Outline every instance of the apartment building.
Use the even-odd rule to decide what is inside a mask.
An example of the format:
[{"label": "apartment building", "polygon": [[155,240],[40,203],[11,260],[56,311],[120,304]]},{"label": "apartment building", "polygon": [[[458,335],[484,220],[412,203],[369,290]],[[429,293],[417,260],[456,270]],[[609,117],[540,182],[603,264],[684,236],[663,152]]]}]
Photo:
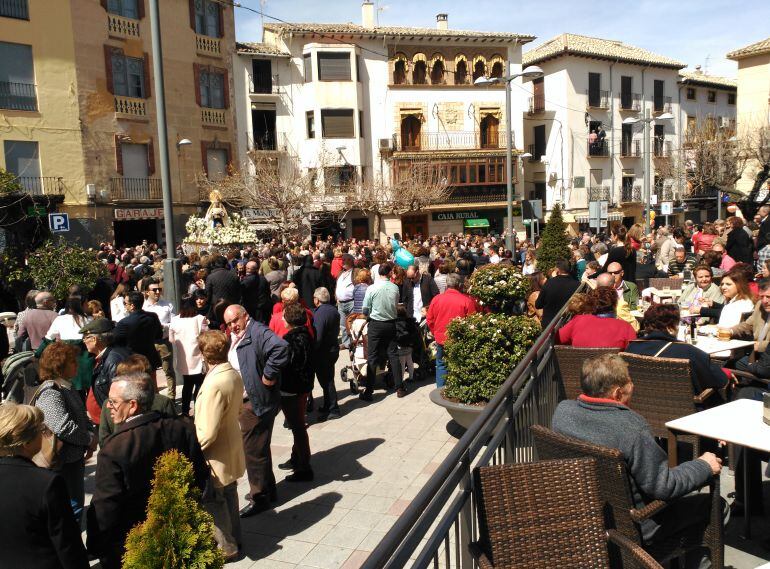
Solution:
[{"label": "apartment building", "polygon": [[[30,193],[58,193],[64,197],[59,209],[70,213],[72,230],[64,236],[86,243],[111,239],[122,245],[146,240],[164,242],[165,236],[162,214],[161,182],[157,169],[158,155],[155,89],[152,73],[152,51],[147,0],[7,0],[0,3],[0,85],[13,85],[0,92],[0,113],[9,127],[0,134],[3,149],[0,165],[20,177]],[[235,44],[233,8],[214,0],[169,0],[162,2],[160,26],[163,40],[167,119],[171,151],[171,187],[178,236],[184,233],[184,219],[200,207],[196,176],[222,177],[235,157],[235,114],[232,102],[232,61]]]},{"label": "apartment building", "polygon": [[[738,66],[738,87],[737,124],[739,136],[745,136],[748,131],[770,126],[770,37],[763,40],[741,48],[727,54],[727,58],[737,62]],[[741,178],[736,185],[736,190],[745,195],[749,194],[755,183],[757,175],[761,167],[759,163],[749,163],[745,169]],[[768,183],[768,191],[770,191],[770,183]]]},{"label": "apartment building", "polygon": [[[430,161],[452,187],[448,199],[425,210],[385,216],[382,232],[407,234],[461,231],[472,225],[499,232],[505,227],[505,165],[506,147],[505,92],[502,87],[480,88],[472,84],[478,77],[512,75],[521,71],[521,47],[535,38],[529,35],[452,30],[446,14],[438,14],[435,28],[377,26],[374,5],[367,1],[362,4],[362,24],[266,24],[262,44],[240,44],[234,66],[239,147],[244,157],[249,151],[256,157],[274,154],[314,173],[319,197],[333,201],[346,193],[353,184],[382,180],[386,183],[416,161]],[[362,238],[374,233],[373,214],[361,211],[350,211],[345,218],[319,211],[311,213],[316,231],[329,231]],[[514,81],[513,116],[520,117],[526,98],[519,79]],[[523,131],[519,118],[510,125],[515,152],[522,152]]]}]

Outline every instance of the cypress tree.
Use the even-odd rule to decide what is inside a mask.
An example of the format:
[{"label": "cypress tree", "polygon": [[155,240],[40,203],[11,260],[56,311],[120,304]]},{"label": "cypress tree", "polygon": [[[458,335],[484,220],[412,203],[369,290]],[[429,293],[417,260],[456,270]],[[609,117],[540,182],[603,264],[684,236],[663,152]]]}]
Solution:
[{"label": "cypress tree", "polygon": [[540,246],[537,250],[537,268],[548,277],[555,266],[556,260],[560,258],[570,260],[569,240],[566,231],[566,225],[563,219],[561,207],[558,203],[553,206],[551,215],[545,228],[542,233]]}]

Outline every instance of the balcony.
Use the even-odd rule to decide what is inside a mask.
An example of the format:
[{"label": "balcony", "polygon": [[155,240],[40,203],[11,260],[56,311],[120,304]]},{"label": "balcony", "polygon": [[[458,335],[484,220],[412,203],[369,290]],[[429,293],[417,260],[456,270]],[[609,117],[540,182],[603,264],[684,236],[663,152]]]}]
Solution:
[{"label": "balcony", "polygon": [[658,203],[663,202],[671,201],[675,201],[676,197],[675,192],[673,187],[669,186],[664,186],[658,185],[653,188],[653,192],[657,197]]},{"label": "balcony", "polygon": [[671,97],[664,97],[653,97],[653,113],[672,113],[672,101]]},{"label": "balcony", "polygon": [[611,205],[612,201],[611,191],[610,188],[599,186],[592,187],[588,187],[587,196],[589,202],[596,201],[608,201]]},{"label": "balcony", "polygon": [[610,105],[610,97],[608,91],[596,90],[586,90],[587,102],[587,108],[592,109],[608,109]]},{"label": "balcony", "polygon": [[288,142],[285,133],[280,133],[269,132],[265,133],[247,133],[247,150],[259,152],[281,152],[286,150]]},{"label": "balcony", "polygon": [[624,111],[641,112],[641,95],[637,93],[631,93],[621,92],[620,99],[620,110]]},{"label": "balcony", "polygon": [[0,109],[23,111],[38,111],[35,84],[30,83],[0,82]]},{"label": "balcony", "polygon": [[22,188],[24,192],[32,196],[41,196],[64,195],[64,186],[61,177],[18,177],[13,181]]},{"label": "balcony", "polygon": [[198,55],[213,57],[222,57],[221,43],[221,39],[202,35],[196,34],[195,38],[196,46],[196,51]]},{"label": "balcony", "polygon": [[206,108],[201,108],[201,122],[204,127],[217,128],[227,129],[227,125],[226,114],[225,110]]},{"label": "balcony", "polygon": [[528,105],[528,114],[531,115],[540,114],[545,112],[545,100],[544,95],[537,95],[529,98]]},{"label": "balcony", "polygon": [[116,118],[121,119],[134,120],[138,119],[141,120],[146,118],[146,100],[141,98],[128,97],[116,95],[114,99]]},{"label": "balcony", "polygon": [[110,13],[108,13],[108,36],[122,39],[129,38],[139,38],[140,36],[139,21],[133,19]]},{"label": "balcony", "polygon": [[254,76],[249,73],[249,93],[252,95],[276,95],[280,94],[279,79],[279,75],[260,75]]},{"label": "balcony", "polygon": [[506,193],[505,189],[499,189],[493,188],[489,189],[473,188],[452,188],[448,196],[444,201],[446,203],[458,204],[467,203],[484,203],[506,201]]},{"label": "balcony", "polygon": [[642,203],[642,189],[641,185],[632,185],[634,186],[623,187],[621,191],[621,203]]},{"label": "balcony", "polygon": [[636,158],[641,157],[641,140],[622,140],[621,143],[621,157],[626,158]]},{"label": "balcony", "polygon": [[531,155],[528,159],[529,162],[539,162],[544,154],[546,150],[537,148],[535,144],[529,144],[527,150],[527,152]]},{"label": "balcony", "polygon": [[113,201],[131,201],[154,200],[158,201],[162,199],[162,189],[161,180],[156,178],[123,178],[111,178],[111,197]]},{"label": "balcony", "polygon": [[0,17],[6,17],[18,19],[29,20],[28,0],[0,0]]},{"label": "balcony", "polygon": [[423,132],[404,140],[400,134],[393,134],[394,147],[396,151],[412,152],[417,151],[464,150],[506,149],[506,132],[487,132],[460,131],[450,132]]},{"label": "balcony", "polygon": [[670,141],[661,140],[656,138],[653,145],[653,154],[655,158],[671,158],[673,151],[673,143]]},{"label": "balcony", "polygon": [[605,140],[603,141],[587,142],[587,153],[590,158],[601,158],[609,156],[609,146]]}]

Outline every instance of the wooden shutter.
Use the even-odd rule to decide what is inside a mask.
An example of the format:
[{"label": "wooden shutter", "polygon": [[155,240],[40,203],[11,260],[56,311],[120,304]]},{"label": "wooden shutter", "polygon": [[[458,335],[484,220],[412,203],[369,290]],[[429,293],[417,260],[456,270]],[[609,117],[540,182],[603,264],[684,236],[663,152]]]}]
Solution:
[{"label": "wooden shutter", "polygon": [[201,105],[200,79],[201,67],[199,64],[193,62],[194,78],[194,87],[196,104],[200,107]]},{"label": "wooden shutter", "polygon": [[138,17],[141,21],[145,16],[145,1],[147,0],[137,0],[137,13]]},{"label": "wooden shutter", "polygon": [[143,60],[144,82],[144,98],[146,99],[151,97],[151,77],[152,75],[150,71],[149,54],[145,53]]},{"label": "wooden shutter", "polygon": [[189,0],[189,9],[190,25],[193,31],[196,31],[196,19],[195,4],[195,0]]},{"label": "wooden shutter", "polygon": [[352,109],[324,109],[321,111],[322,127],[323,138],[354,138],[354,114]]},{"label": "wooden shutter", "polygon": [[304,70],[304,82],[312,82],[312,54],[303,54]]},{"label": "wooden shutter", "polygon": [[112,57],[115,49],[108,45],[104,45],[105,66],[106,78],[106,82],[107,90],[112,94],[114,94],[113,74]]},{"label": "wooden shutter", "polygon": [[122,176],[124,172],[123,171],[122,150],[121,143],[122,139],[122,135],[115,134],[114,137],[115,147],[116,169],[117,173]]},{"label": "wooden shutter", "polygon": [[351,68],[350,53],[326,52],[318,52],[318,79],[322,81],[351,81]]},{"label": "wooden shutter", "polygon": [[148,175],[150,177],[154,175],[156,170],[155,166],[154,145],[152,137],[147,141],[147,153]]}]

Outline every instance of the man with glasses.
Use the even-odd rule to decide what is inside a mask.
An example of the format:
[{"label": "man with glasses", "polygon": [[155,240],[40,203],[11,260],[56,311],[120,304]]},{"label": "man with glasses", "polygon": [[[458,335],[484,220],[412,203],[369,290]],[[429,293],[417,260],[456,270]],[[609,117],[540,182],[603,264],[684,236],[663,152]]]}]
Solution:
[{"label": "man with glasses", "polygon": [[613,276],[613,285],[618,295],[618,298],[625,300],[631,310],[636,310],[638,307],[639,292],[636,284],[623,279],[624,275],[624,271],[620,263],[612,262],[607,266],[607,273]]},{"label": "man with glasses", "polygon": [[270,445],[275,417],[280,406],[280,381],[282,372],[288,363],[288,345],[265,325],[252,319],[243,306],[234,303],[224,311],[224,321],[232,338],[228,359],[233,368],[241,374],[245,388],[243,405],[239,418],[245,453],[247,475],[249,483],[249,502],[239,513],[243,519],[269,509],[271,501],[275,501],[276,493]]},{"label": "man with glasses", "polygon": [[156,314],[143,309],[145,298],[141,292],[133,291],[127,294],[124,299],[127,315],[116,326],[114,330],[114,344],[128,346],[133,352],[146,356],[154,370],[162,366],[161,359],[156,348],[156,343],[163,341],[163,328]]},{"label": "man with glasses", "polygon": [[172,317],[175,316],[174,309],[172,303],[161,299],[161,295],[163,290],[161,283],[151,281],[147,287],[145,293],[145,300],[143,306],[145,312],[153,313],[157,315],[163,329],[162,340],[155,343],[155,347],[161,359],[162,364],[162,368],[165,374],[167,382],[168,397],[174,400],[176,396],[176,385],[173,358],[172,346],[168,339],[169,327]]},{"label": "man with glasses", "polygon": [[174,449],[185,455],[192,463],[196,485],[203,491],[209,478],[209,472],[192,423],[178,418],[171,418],[150,410],[155,394],[149,374],[141,373],[116,377],[112,382],[106,403],[116,427],[114,434],[107,438],[99,454],[95,477],[95,489],[87,517],[87,549],[99,558],[104,569],[120,569],[126,535],[133,526],[144,521],[154,475],[153,470],[156,460],[166,451]]}]

